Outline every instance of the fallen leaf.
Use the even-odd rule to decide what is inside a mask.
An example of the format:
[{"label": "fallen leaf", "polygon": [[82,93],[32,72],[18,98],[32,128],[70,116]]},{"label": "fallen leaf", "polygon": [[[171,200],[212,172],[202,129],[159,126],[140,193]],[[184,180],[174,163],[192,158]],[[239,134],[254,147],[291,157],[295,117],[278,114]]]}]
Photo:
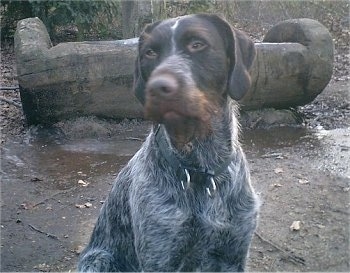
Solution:
[{"label": "fallen leaf", "polygon": [[34,266],[34,269],[39,269],[37,270],[42,271],[46,272],[50,271],[49,268],[50,270],[50,265],[48,265],[44,263]]},{"label": "fallen leaf", "polygon": [[26,210],[33,209],[33,204],[32,204],[28,202],[23,202],[20,206],[20,208]]},{"label": "fallen leaf", "polygon": [[290,230],[293,231],[299,231],[300,229],[301,221],[293,221],[292,225],[290,226]]},{"label": "fallen leaf", "polygon": [[86,177],[87,175],[82,172],[83,171],[78,171],[77,174],[81,176]]},{"label": "fallen leaf", "polygon": [[281,168],[276,168],[274,171],[276,174],[282,173],[285,171]]},{"label": "fallen leaf", "polygon": [[78,183],[79,184],[83,186],[84,187],[88,186],[90,184],[88,183],[83,180],[79,180]]},{"label": "fallen leaf", "polygon": [[297,181],[301,184],[307,184],[310,182],[306,179],[300,179]]},{"label": "fallen leaf", "polygon": [[276,183],[272,185],[274,186],[272,187],[282,187],[282,185],[278,183]]},{"label": "fallen leaf", "polygon": [[88,208],[92,207],[92,203],[88,202],[87,202],[83,205]]},{"label": "fallen leaf", "polygon": [[78,254],[79,254],[84,250],[84,246],[78,245],[80,246],[78,246],[73,250]]}]

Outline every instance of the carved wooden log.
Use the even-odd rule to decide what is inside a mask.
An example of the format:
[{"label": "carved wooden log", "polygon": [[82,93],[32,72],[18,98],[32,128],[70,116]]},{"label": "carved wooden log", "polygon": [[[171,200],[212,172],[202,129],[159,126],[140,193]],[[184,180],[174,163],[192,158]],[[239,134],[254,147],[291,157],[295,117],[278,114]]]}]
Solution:
[{"label": "carved wooden log", "polygon": [[[108,118],[134,118],[143,116],[141,104],[135,98],[132,89],[134,63],[137,52],[137,39],[115,41],[62,43],[52,47],[50,38],[44,25],[38,18],[30,18],[19,21],[15,36],[15,49],[19,82],[23,109],[29,124],[45,123],[47,124],[74,117],[91,115]],[[252,88],[241,103],[243,109],[258,109],[264,107],[284,108],[305,104],[313,100],[324,88],[331,78],[333,62],[333,44],[331,36],[325,27],[316,21],[308,19],[297,19],[282,22],[271,29],[266,36],[263,43],[257,43],[257,59],[252,69]]]},{"label": "carved wooden log", "polygon": [[257,43],[257,58],[251,70],[253,84],[251,90],[241,101],[242,108],[247,110],[271,107],[280,109],[303,105],[308,103],[315,99],[318,94],[322,92],[330,80],[332,75],[334,54],[332,37],[326,28],[320,23],[311,19],[303,18],[287,20],[279,23],[269,30],[264,39],[263,43]]},{"label": "carved wooden log", "polygon": [[88,116],[92,115],[107,118],[142,117],[143,113],[140,104],[134,96],[132,90],[134,62],[136,54],[137,39],[115,41],[91,42],[61,43],[53,47],[46,29],[42,22],[37,18],[29,18],[18,22],[15,38],[15,48],[17,63],[18,78],[23,109],[29,124],[45,123],[50,124],[63,119],[67,119],[79,116]]}]

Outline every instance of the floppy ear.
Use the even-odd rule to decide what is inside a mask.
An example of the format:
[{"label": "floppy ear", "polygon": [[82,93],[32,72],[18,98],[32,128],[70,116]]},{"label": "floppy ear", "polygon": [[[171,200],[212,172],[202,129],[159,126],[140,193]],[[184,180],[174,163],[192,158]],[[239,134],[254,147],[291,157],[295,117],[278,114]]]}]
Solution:
[{"label": "floppy ear", "polygon": [[138,54],[135,63],[134,73],[133,88],[135,95],[140,102],[144,105],[145,101],[145,93],[146,81],[148,80],[143,78],[141,67],[141,58],[140,54],[142,46],[144,41],[154,28],[161,23],[161,21],[157,21],[157,22],[150,24],[146,25],[140,36],[138,46]]},{"label": "floppy ear", "polygon": [[145,101],[145,89],[146,83],[143,78],[141,73],[140,60],[140,56],[138,55],[136,60],[135,63],[134,75],[133,86],[134,92],[137,99],[144,105]]},{"label": "floppy ear", "polygon": [[240,100],[248,91],[251,85],[251,81],[249,71],[252,65],[256,55],[256,50],[253,41],[243,32],[235,29],[230,26],[230,24],[219,16],[211,14],[199,14],[198,16],[207,19],[217,26],[217,29],[221,36],[225,44],[226,49],[226,53],[229,59],[229,72],[227,86],[227,91],[230,97],[235,100]]},{"label": "floppy ear", "polygon": [[256,54],[256,50],[253,42],[244,32],[237,30],[231,28],[231,34],[233,38],[233,44],[229,45],[229,50],[231,50],[230,63],[230,72],[228,82],[228,95],[235,100],[241,100],[251,87],[251,80],[250,76],[249,71],[254,61]]}]

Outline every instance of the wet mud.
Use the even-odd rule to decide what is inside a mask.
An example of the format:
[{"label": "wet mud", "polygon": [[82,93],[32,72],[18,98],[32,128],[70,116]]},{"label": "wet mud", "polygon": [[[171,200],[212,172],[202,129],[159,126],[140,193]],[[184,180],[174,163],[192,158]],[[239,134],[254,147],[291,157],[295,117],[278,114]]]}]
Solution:
[{"label": "wet mud", "polygon": [[[1,271],[67,271],[75,269],[79,253],[87,242],[100,208],[118,172],[138,149],[147,135],[151,125],[147,122],[133,122],[117,126],[113,129],[101,124],[81,130],[76,123],[53,129],[33,128],[22,136],[13,138],[5,142],[2,148],[1,221]],[[242,142],[250,165],[253,184],[262,201],[259,226],[250,251],[249,271],[349,271],[349,249],[350,129],[347,127],[329,130],[321,128],[291,127],[283,127],[262,130],[242,131]],[[101,136],[95,137],[82,137],[81,132],[90,133],[94,131],[108,130],[107,137]],[[294,221],[299,221],[299,230],[291,230],[291,226]],[[95,124],[93,119],[89,125]]]}]

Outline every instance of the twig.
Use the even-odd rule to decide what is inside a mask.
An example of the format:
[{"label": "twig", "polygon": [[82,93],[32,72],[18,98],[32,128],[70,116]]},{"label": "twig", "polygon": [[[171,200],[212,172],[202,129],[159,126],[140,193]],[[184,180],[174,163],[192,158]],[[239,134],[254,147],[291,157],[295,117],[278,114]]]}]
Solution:
[{"label": "twig", "polygon": [[268,153],[260,156],[262,157],[260,158],[270,158],[277,157],[275,158],[280,157],[284,155],[281,153]]},{"label": "twig", "polygon": [[0,97],[0,100],[12,105],[16,106],[17,107],[21,108],[21,104],[18,103],[11,100],[9,100],[3,97]]},{"label": "twig", "polygon": [[289,260],[295,264],[300,264],[305,265],[305,259],[301,257],[299,257],[283,249],[282,248],[271,241],[265,238],[260,234],[256,231],[255,230],[255,235],[262,241],[272,246],[276,249],[283,253]]},{"label": "twig", "polygon": [[130,140],[139,141],[143,141],[143,139],[134,137],[126,137],[125,140]]},{"label": "twig", "polygon": [[55,235],[42,231],[39,229],[30,224],[27,225],[32,228],[34,230],[42,234],[44,234],[48,237],[56,240],[59,240],[59,238]]},{"label": "twig", "polygon": [[60,194],[65,194],[69,192],[73,191],[79,187],[76,186],[71,188],[70,189],[64,190],[57,192],[46,198],[41,201],[38,202],[33,205],[33,208],[39,205],[43,204],[47,201]]},{"label": "twig", "polygon": [[252,129],[256,129],[256,128],[261,121],[262,119],[262,117],[261,117],[257,118],[257,120],[253,121],[252,122],[252,123],[250,127]]}]

